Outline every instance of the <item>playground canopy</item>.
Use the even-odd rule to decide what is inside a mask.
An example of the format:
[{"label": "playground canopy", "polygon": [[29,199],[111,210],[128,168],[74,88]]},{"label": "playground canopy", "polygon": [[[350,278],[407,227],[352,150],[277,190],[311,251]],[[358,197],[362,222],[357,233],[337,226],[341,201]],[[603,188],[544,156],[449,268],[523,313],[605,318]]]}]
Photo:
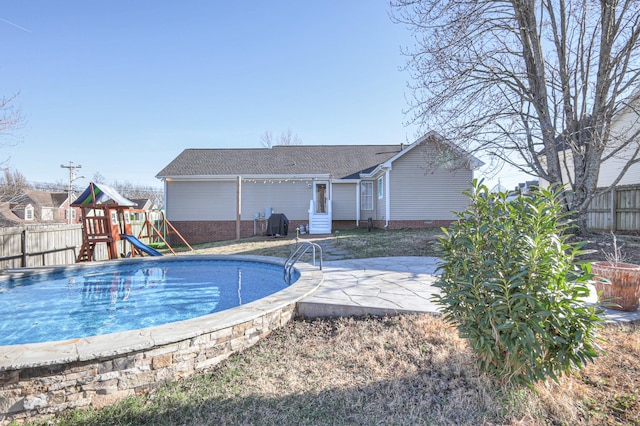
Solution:
[{"label": "playground canopy", "polygon": [[96,204],[110,199],[115,203],[121,206],[136,206],[135,202],[129,200],[121,195],[113,188],[105,184],[99,184],[91,182],[85,190],[71,205],[87,205]]}]

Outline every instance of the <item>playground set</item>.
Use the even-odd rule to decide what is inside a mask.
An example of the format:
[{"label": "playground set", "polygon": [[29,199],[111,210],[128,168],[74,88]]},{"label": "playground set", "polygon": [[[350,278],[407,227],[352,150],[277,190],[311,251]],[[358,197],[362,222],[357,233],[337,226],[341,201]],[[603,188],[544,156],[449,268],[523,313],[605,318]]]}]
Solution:
[{"label": "playground set", "polygon": [[[134,208],[135,203],[125,198],[108,185],[98,184],[91,182],[85,191],[70,205],[81,208],[83,225],[83,243],[76,262],[85,262],[93,260],[96,245],[100,243],[106,243],[109,259],[116,259],[121,257],[150,256],[163,256],[158,250],[142,242],[141,239],[147,239],[150,244],[162,242],[173,255],[177,254],[168,242],[170,234],[176,235],[189,250],[193,249],[182,236],[171,224],[166,218],[163,212],[158,210],[147,211]],[[134,237],[131,216],[137,213],[144,218],[142,227],[138,235]]]}]

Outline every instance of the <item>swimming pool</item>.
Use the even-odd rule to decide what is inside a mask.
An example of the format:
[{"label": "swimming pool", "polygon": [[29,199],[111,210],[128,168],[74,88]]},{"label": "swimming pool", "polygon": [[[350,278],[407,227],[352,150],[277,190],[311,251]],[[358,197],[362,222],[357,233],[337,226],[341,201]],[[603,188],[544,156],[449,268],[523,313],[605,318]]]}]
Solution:
[{"label": "swimming pool", "polygon": [[[295,270],[300,274],[298,280],[278,291],[248,303],[243,298],[242,305],[188,319],[132,330],[57,341],[0,346],[0,424],[44,417],[70,408],[87,407],[101,408],[125,397],[145,392],[160,384],[185,378],[197,372],[207,371],[234,353],[250,347],[272,331],[286,324],[295,314],[297,302],[315,291],[322,282],[322,272],[318,267],[305,263],[296,263]],[[24,274],[42,273],[46,274],[71,273],[78,277],[95,267],[102,268],[137,266],[144,269],[156,263],[158,258],[132,258],[53,268],[35,268],[12,271],[14,281]],[[183,260],[246,261],[272,265],[282,274],[285,260],[261,256],[222,255],[199,255],[195,256],[167,256],[159,260],[164,267]],[[116,308],[125,296],[125,286],[118,281]],[[110,304],[112,292],[106,291],[103,303]],[[2,316],[0,321],[11,322],[13,318]],[[245,288],[245,275],[243,271],[241,287]],[[129,301],[134,295],[135,285],[129,293]],[[161,272],[155,271],[148,278],[156,277]],[[234,289],[238,289],[237,274]],[[75,282],[72,287],[83,287]]]},{"label": "swimming pool", "polygon": [[22,275],[16,278],[0,281],[0,311],[7,320],[0,321],[0,345],[9,345],[64,340],[144,328],[185,320],[228,309],[257,300],[285,288],[282,266],[261,262],[241,260],[201,259],[191,256],[188,260],[139,262],[114,265],[89,266],[81,269]]}]

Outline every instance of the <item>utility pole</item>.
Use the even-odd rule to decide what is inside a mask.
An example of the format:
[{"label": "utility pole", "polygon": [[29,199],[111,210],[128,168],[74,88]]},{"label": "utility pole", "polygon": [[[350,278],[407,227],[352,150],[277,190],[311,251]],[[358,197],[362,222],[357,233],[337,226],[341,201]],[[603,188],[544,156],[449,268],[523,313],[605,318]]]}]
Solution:
[{"label": "utility pole", "polygon": [[78,164],[74,164],[71,160],[68,165],[61,164],[60,167],[69,169],[68,197],[67,221],[68,225],[72,223],[72,212],[71,201],[73,193],[73,182],[78,179],[85,177],[83,176],[76,177],[74,170],[82,168],[82,166]]}]

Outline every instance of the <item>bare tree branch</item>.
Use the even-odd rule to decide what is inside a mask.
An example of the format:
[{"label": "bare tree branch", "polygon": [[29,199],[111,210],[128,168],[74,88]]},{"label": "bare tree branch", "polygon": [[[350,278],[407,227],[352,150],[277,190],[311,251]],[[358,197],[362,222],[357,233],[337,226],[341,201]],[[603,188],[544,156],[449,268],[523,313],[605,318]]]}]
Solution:
[{"label": "bare tree branch", "polygon": [[0,202],[17,202],[23,195],[23,190],[31,187],[23,174],[16,170],[15,171],[5,168],[2,175],[0,175]]},{"label": "bare tree branch", "polygon": [[285,131],[282,132],[278,142],[278,145],[288,146],[289,145],[301,145],[302,141],[297,134],[293,134],[291,130],[292,129],[287,129],[286,133]]},{"label": "bare tree branch", "polygon": [[[578,0],[393,0],[392,17],[398,23],[406,26],[415,39],[415,47],[404,51],[412,81],[409,86],[412,95],[408,116],[410,121],[464,145],[470,153],[483,152],[552,183],[568,184],[574,196],[567,199],[567,207],[577,212],[582,230],[586,224],[586,209],[595,194],[601,163],[612,156],[628,155],[628,163],[639,162],[636,131],[612,133],[612,122],[637,95],[640,74],[640,3],[636,0],[602,0],[598,2]],[[617,182],[628,168],[628,164],[621,169]]]},{"label": "bare tree branch", "polygon": [[261,135],[260,140],[263,147],[267,148],[271,148],[274,146],[273,135],[272,137],[272,132],[267,130]]},{"label": "bare tree branch", "polygon": [[[0,98],[0,146],[13,145],[18,142],[15,138],[14,131],[21,128],[24,124],[24,117],[20,109],[14,104],[18,95],[17,94],[7,98],[6,97]],[[6,162],[6,158],[1,161]]]},{"label": "bare tree branch", "polygon": [[301,145],[302,141],[297,134],[292,133],[291,129],[287,129],[286,133],[283,131],[277,141],[274,140],[272,132],[267,130],[261,135],[260,140],[263,147],[267,148],[271,148],[276,145],[286,146],[291,145]]}]

